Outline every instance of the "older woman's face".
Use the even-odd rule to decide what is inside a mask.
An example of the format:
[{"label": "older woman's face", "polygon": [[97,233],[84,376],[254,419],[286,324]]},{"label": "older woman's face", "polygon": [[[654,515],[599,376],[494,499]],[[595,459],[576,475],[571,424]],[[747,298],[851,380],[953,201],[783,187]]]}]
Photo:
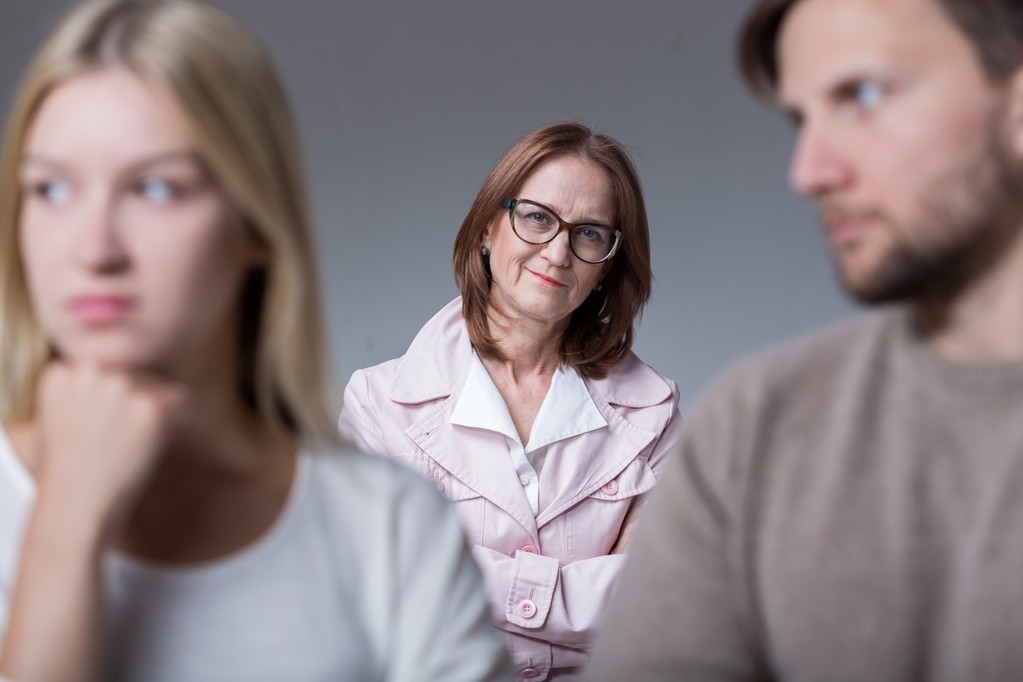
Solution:
[{"label": "older woman's face", "polygon": [[243,275],[259,255],[229,199],[208,174],[189,128],[172,101],[127,70],[111,69],[79,75],[60,85],[46,97],[28,132],[21,166],[22,204],[19,227],[20,247],[32,306],[52,344],[68,359],[118,367],[163,369],[177,374],[233,342],[235,311]]},{"label": "older woman's face", "polygon": [[[569,245],[569,234],[564,229],[553,241],[540,245],[527,243],[517,237],[504,210],[485,236],[484,244],[490,251],[490,265],[492,277],[491,298],[510,318],[556,325],[563,332],[573,311],[581,305],[599,283],[608,265],[586,263],[574,256]],[[553,209],[563,220],[573,223],[594,223],[612,225],[614,216],[614,197],[612,184],[605,170],[592,162],[575,156],[551,159],[537,167],[518,192],[518,197],[534,201]]]}]

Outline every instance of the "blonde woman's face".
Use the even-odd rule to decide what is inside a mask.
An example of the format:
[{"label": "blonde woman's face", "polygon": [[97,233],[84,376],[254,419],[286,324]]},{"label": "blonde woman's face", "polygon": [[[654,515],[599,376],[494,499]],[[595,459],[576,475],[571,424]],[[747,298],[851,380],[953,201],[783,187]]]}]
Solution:
[{"label": "blonde woman's face", "polygon": [[209,174],[186,122],[169,98],[127,70],[108,69],[77,76],[56,87],[44,100],[27,134],[21,166],[22,202],[19,227],[20,246],[32,307],[58,354],[72,361],[95,362],[106,366],[157,370],[175,374],[204,371],[203,366],[234,351],[236,316],[240,287],[246,271],[261,258],[229,199]]}]

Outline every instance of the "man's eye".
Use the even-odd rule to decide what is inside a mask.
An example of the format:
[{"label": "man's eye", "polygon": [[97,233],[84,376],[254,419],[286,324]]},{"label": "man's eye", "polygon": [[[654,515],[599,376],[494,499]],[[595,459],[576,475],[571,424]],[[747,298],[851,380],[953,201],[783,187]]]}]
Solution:
[{"label": "man's eye", "polygon": [[864,82],[857,85],[855,92],[855,98],[857,102],[862,108],[870,110],[875,109],[882,101],[885,93],[881,85],[875,82]]}]

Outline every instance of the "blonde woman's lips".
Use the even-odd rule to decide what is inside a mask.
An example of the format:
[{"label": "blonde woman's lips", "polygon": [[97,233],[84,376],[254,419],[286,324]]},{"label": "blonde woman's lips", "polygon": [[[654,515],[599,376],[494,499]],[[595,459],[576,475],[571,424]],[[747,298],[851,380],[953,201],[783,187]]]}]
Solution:
[{"label": "blonde woman's lips", "polygon": [[120,321],[128,315],[134,307],[134,303],[129,297],[113,295],[89,295],[75,298],[71,304],[71,311],[74,317],[86,325],[106,325],[115,323]]}]

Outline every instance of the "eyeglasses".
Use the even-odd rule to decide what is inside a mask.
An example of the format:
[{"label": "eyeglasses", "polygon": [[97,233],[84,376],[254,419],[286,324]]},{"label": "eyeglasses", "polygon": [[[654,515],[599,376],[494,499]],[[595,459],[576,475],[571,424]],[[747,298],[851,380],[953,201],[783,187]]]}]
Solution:
[{"label": "eyeglasses", "polygon": [[562,219],[549,207],[527,199],[515,198],[503,200],[501,205],[509,210],[509,217],[513,231],[523,241],[533,244],[545,244],[555,239],[562,229],[567,229],[570,235],[569,243],[572,253],[583,262],[594,264],[602,263],[613,257],[621,245],[622,235],[620,231],[605,225],[593,223],[570,223]]}]

